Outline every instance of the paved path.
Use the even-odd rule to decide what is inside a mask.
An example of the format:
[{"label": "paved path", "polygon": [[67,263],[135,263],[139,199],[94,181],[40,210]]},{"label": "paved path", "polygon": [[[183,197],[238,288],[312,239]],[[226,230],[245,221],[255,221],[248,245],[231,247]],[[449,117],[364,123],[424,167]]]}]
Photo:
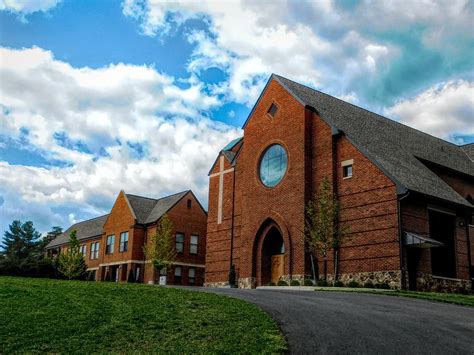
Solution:
[{"label": "paved path", "polygon": [[401,297],[378,295],[335,292],[223,289],[203,289],[207,292],[213,292],[243,299],[256,304],[269,313],[277,322],[287,339],[290,352],[295,354],[320,353],[339,354],[343,353],[414,354],[474,354],[474,308]]}]

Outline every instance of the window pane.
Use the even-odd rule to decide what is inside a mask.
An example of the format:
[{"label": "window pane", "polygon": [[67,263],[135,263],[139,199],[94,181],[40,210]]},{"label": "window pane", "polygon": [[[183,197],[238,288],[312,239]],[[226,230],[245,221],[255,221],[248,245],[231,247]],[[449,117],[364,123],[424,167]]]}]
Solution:
[{"label": "window pane", "polygon": [[190,278],[194,278],[195,276],[195,268],[190,267],[188,273],[188,274]]},{"label": "window pane", "polygon": [[178,276],[179,276],[180,278],[182,270],[180,266],[176,266],[175,269],[175,274],[173,275]]},{"label": "window pane", "polygon": [[182,253],[184,249],[184,234],[180,233],[177,233],[176,236],[176,249],[178,253]]},{"label": "window pane", "polygon": [[195,235],[191,235],[190,252],[190,254],[197,254],[198,250],[198,241],[199,237]]},{"label": "window pane", "polygon": [[280,145],[276,144],[269,147],[264,153],[260,163],[260,178],[263,184],[268,187],[273,187],[277,185],[282,179],[286,173],[288,160],[286,150]]}]

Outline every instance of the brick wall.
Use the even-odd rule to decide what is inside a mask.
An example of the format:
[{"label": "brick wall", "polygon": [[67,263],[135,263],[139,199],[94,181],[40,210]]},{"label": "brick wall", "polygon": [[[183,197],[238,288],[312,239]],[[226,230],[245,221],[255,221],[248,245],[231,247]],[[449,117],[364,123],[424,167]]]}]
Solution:
[{"label": "brick wall", "polygon": [[[276,82],[272,81],[256,106],[245,128],[244,143],[235,168],[236,184],[234,222],[234,260],[239,278],[258,278],[257,262],[260,239],[258,233],[269,217],[281,228],[286,249],[285,258],[285,273],[291,275],[303,275],[312,272],[302,233],[304,222],[304,210],[307,200],[316,193],[323,178],[327,176],[332,184],[334,175],[341,205],[341,221],[350,225],[350,236],[340,252],[340,273],[400,270],[396,190],[393,182],[388,178],[344,137],[339,137],[334,145],[330,127],[314,113],[306,109]],[[211,176],[220,170],[219,158],[211,171],[209,190],[208,242],[206,270],[206,282],[210,284],[225,283],[228,276],[230,252],[232,216],[232,189],[234,173],[226,174],[224,178],[224,217],[221,224],[217,224],[217,210],[219,186],[219,176]],[[284,145],[288,155],[288,171],[280,184],[271,189],[264,187],[258,177],[259,159],[266,148],[273,143]],[[354,177],[343,181],[341,173],[341,161],[354,159]],[[279,108],[275,117],[271,118],[266,112],[272,103],[276,103]],[[329,272],[333,271],[332,254],[329,259]],[[232,168],[226,160],[224,169]]]}]

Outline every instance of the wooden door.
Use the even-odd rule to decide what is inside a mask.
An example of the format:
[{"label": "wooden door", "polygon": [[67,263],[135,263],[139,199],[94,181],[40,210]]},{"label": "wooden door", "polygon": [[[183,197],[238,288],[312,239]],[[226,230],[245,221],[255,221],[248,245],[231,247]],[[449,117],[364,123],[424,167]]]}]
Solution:
[{"label": "wooden door", "polygon": [[284,270],[284,254],[280,254],[276,255],[271,256],[271,282],[277,284],[283,274]]}]

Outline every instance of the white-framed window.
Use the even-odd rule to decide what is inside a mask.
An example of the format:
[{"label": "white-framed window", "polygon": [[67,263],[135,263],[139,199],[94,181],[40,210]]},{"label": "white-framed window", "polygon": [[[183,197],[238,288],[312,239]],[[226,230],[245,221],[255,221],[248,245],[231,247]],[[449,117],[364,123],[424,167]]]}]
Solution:
[{"label": "white-framed window", "polygon": [[189,267],[188,272],[188,280],[190,285],[194,285],[195,283],[195,271],[196,271],[194,267]]},{"label": "white-framed window", "polygon": [[175,266],[174,275],[174,282],[177,283],[181,283],[182,277],[182,267],[180,266]]},{"label": "white-framed window", "polygon": [[90,258],[91,260],[98,259],[99,255],[100,242],[93,242],[92,244],[91,242],[90,253]]},{"label": "white-framed window", "polygon": [[109,254],[113,253],[114,249],[115,239],[115,235],[109,235],[108,237],[107,235],[106,248],[105,253],[108,254]]},{"label": "white-framed window", "polygon": [[176,251],[179,253],[183,253],[184,249],[184,241],[185,237],[183,233],[176,233]]},{"label": "white-framed window", "polygon": [[120,241],[119,250],[120,252],[124,252],[128,251],[128,245],[129,233],[127,232],[122,232],[120,235]]},{"label": "white-framed window", "polygon": [[190,242],[190,254],[196,255],[198,252],[198,245],[199,237],[196,235],[191,235]]},{"label": "white-framed window", "polygon": [[79,252],[84,256],[88,255],[87,254],[87,246],[86,244],[82,244],[81,246],[80,244]]},{"label": "white-framed window", "polygon": [[347,160],[342,162],[341,164],[342,168],[342,173],[343,179],[347,179],[352,177],[353,175],[353,160],[351,159],[352,160]]}]

